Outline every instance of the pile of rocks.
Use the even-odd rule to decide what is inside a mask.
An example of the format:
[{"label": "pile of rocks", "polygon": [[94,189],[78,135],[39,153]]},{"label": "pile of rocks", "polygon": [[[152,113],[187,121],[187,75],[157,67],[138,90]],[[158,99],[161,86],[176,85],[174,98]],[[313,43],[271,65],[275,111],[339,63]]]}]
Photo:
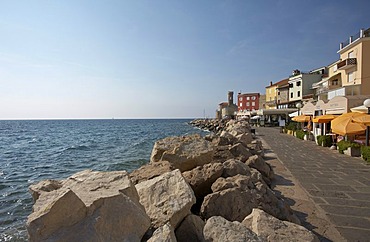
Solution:
[{"label": "pile of rocks", "polygon": [[248,123],[229,121],[218,131],[205,137],[194,135],[179,137],[168,137],[155,143],[149,163],[130,173],[124,171],[104,172],[83,171],[61,181],[47,180],[31,186],[30,189],[35,201],[34,210],[27,221],[30,241],[216,241],[275,241],[296,239],[307,241],[317,241],[316,235],[299,225],[299,220],[287,204],[271,190],[270,184],[275,175],[269,164],[264,161],[261,142],[253,139]]}]

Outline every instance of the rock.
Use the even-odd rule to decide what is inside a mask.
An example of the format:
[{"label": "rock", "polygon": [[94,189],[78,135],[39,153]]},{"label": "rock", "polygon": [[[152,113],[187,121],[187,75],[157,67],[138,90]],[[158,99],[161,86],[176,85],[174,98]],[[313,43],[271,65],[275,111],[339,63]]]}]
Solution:
[{"label": "rock", "polygon": [[267,213],[262,210],[258,209],[253,209],[252,213],[245,218],[242,222],[246,227],[250,229],[259,236],[264,238],[268,241],[290,241],[294,240],[298,241],[317,242],[319,241],[315,234],[308,230],[302,226],[289,222],[280,220]]},{"label": "rock", "polygon": [[62,183],[61,181],[53,180],[48,179],[48,180],[41,181],[35,184],[30,185],[29,190],[33,198],[34,202],[37,200],[42,192],[48,192],[59,189],[61,186],[62,188]]},{"label": "rock", "polygon": [[156,162],[165,160],[170,162],[172,166],[176,169],[180,169],[181,172],[193,169],[194,167],[203,165],[212,162],[214,151],[214,147],[212,143],[203,139],[200,135],[196,134],[194,135],[179,137],[168,137],[164,139],[157,141],[154,146],[152,152],[150,162]]},{"label": "rock", "polygon": [[230,152],[230,148],[227,144],[227,146],[216,146],[215,151],[213,158],[213,162],[217,162],[222,163],[226,161],[226,160],[233,159],[234,157],[234,155]]},{"label": "rock", "polygon": [[259,140],[254,140],[249,144],[248,143],[247,147],[252,154],[255,155],[261,155],[262,157],[263,153],[263,149],[262,142]]},{"label": "rock", "polygon": [[131,172],[129,176],[133,183],[135,185],[143,181],[145,181],[153,178],[163,174],[170,171],[174,170],[174,169],[168,161],[157,161],[159,162],[149,163],[145,165],[144,165],[138,169]]},{"label": "rock", "polygon": [[[43,240],[50,241],[95,241],[118,240],[124,238],[136,240],[140,240],[150,226],[150,219],[146,214],[143,207],[139,202],[139,197],[134,187],[125,171],[115,172],[95,172],[87,170],[75,174],[65,180],[57,182],[57,186],[49,186],[44,184],[52,184],[47,182],[41,182],[31,187],[38,193],[38,197],[33,207],[33,213],[28,217],[27,226],[30,241],[39,241]],[[47,187],[51,189],[43,189]]]},{"label": "rock", "polygon": [[175,232],[177,240],[179,242],[196,241],[201,242],[205,241],[203,233],[203,229],[205,225],[205,222],[198,216],[191,214],[184,219],[176,230]]},{"label": "rock", "polygon": [[[243,191],[239,188],[230,188],[221,191],[210,194],[205,197],[203,202],[201,206],[200,214],[202,218],[207,219],[214,216],[221,216],[228,220],[233,221],[241,221],[251,212],[252,208],[257,207],[257,205],[252,197],[253,193]],[[249,202],[253,200],[253,203]]]},{"label": "rock", "polygon": [[219,242],[233,242],[237,241],[241,242],[258,241],[266,241],[262,238],[260,238],[254,233],[239,222],[231,222],[220,216],[215,216],[208,219],[206,223],[203,231],[206,241]]},{"label": "rock", "polygon": [[222,177],[231,177],[239,174],[241,175],[245,175],[250,176],[251,174],[251,170],[249,166],[242,162],[238,160],[234,159],[230,159],[226,161],[223,164],[224,169],[223,170]]},{"label": "rock", "polygon": [[177,240],[174,231],[172,227],[169,223],[166,223],[166,224],[162,226],[155,230],[152,236],[148,241],[149,242],[176,242]]},{"label": "rock", "polygon": [[252,155],[254,156],[249,157],[247,161],[246,162],[247,165],[256,169],[263,175],[266,182],[266,183],[271,184],[271,180],[274,179],[274,173],[271,167],[268,163],[265,162],[263,158],[257,155]]},{"label": "rock", "polygon": [[221,216],[231,221],[242,221],[250,212],[251,214],[253,208],[260,208],[278,218],[283,220],[287,220],[299,224],[299,220],[290,208],[281,198],[277,197],[271,189],[263,182],[259,181],[261,178],[253,174],[253,171],[251,176],[238,175],[233,177],[221,178],[217,179],[211,188],[213,192],[205,197],[200,210],[201,217],[206,219],[215,216]]},{"label": "rock", "polygon": [[252,155],[247,148],[245,148],[242,144],[238,143],[234,145],[229,149],[232,154],[233,154],[234,158],[235,158],[243,162],[247,161],[250,156],[252,156]]},{"label": "rock", "polygon": [[142,182],[136,185],[137,190],[140,198],[140,202],[145,208],[145,210],[151,219],[152,225],[157,228],[169,222],[173,228],[176,228],[179,223],[190,213],[190,208],[196,201],[195,196],[193,191],[182,175],[180,171],[178,169],[164,174],[147,181]]},{"label": "rock", "polygon": [[215,181],[222,175],[223,171],[223,165],[220,163],[209,163],[211,164],[206,164],[203,166],[199,166],[189,171],[183,172],[183,175],[186,181],[189,183],[193,190],[197,198],[202,197],[212,192],[211,190],[211,186],[213,183]]},{"label": "rock", "polygon": [[218,145],[232,145],[236,143],[237,142],[237,138],[228,132],[226,131],[222,131],[220,135],[219,134],[220,140],[220,144]]},{"label": "rock", "polygon": [[244,133],[240,134],[236,136],[237,140],[237,143],[241,143],[243,146],[248,147],[249,144],[253,141],[253,137],[251,133]]}]

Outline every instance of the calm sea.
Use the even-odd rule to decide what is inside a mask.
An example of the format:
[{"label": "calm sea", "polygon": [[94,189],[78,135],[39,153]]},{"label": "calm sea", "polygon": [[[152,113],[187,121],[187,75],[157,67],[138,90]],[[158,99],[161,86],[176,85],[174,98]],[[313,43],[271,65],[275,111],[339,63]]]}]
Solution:
[{"label": "calm sea", "polygon": [[58,179],[65,178],[83,169],[90,169],[102,171],[123,170],[131,171],[148,162],[155,141],[168,136],[175,136],[203,132],[187,124],[190,120],[177,119],[161,120],[145,120],[42,120],[12,121],[0,121],[0,241],[22,241],[27,240],[27,235],[25,224],[27,217],[31,212],[33,203],[32,198],[28,191],[28,185],[44,179]]}]

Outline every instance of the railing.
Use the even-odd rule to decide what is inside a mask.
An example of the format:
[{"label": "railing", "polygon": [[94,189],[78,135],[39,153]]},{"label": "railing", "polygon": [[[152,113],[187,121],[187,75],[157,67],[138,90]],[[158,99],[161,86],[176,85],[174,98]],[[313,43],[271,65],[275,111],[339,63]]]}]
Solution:
[{"label": "railing", "polygon": [[317,95],[328,92],[329,88],[327,87],[322,86],[322,87],[317,88],[316,91],[316,95]]},{"label": "railing", "polygon": [[337,64],[337,69],[341,70],[350,68],[351,67],[355,65],[357,65],[357,59],[355,58],[348,58],[342,61]]}]

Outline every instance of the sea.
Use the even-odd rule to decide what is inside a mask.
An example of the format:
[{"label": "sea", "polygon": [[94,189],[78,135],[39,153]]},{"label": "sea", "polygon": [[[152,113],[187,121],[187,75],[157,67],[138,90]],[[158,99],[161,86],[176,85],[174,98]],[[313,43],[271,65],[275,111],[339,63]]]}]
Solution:
[{"label": "sea", "polygon": [[126,170],[130,172],[149,162],[152,149],[155,141],[170,136],[179,136],[197,133],[205,136],[205,132],[188,125],[191,120],[183,119],[113,119],[109,120],[0,120],[0,241],[27,241],[26,221],[28,215],[32,212],[33,200],[27,188],[32,184],[47,179],[63,179],[81,170],[89,169],[101,171]]}]

